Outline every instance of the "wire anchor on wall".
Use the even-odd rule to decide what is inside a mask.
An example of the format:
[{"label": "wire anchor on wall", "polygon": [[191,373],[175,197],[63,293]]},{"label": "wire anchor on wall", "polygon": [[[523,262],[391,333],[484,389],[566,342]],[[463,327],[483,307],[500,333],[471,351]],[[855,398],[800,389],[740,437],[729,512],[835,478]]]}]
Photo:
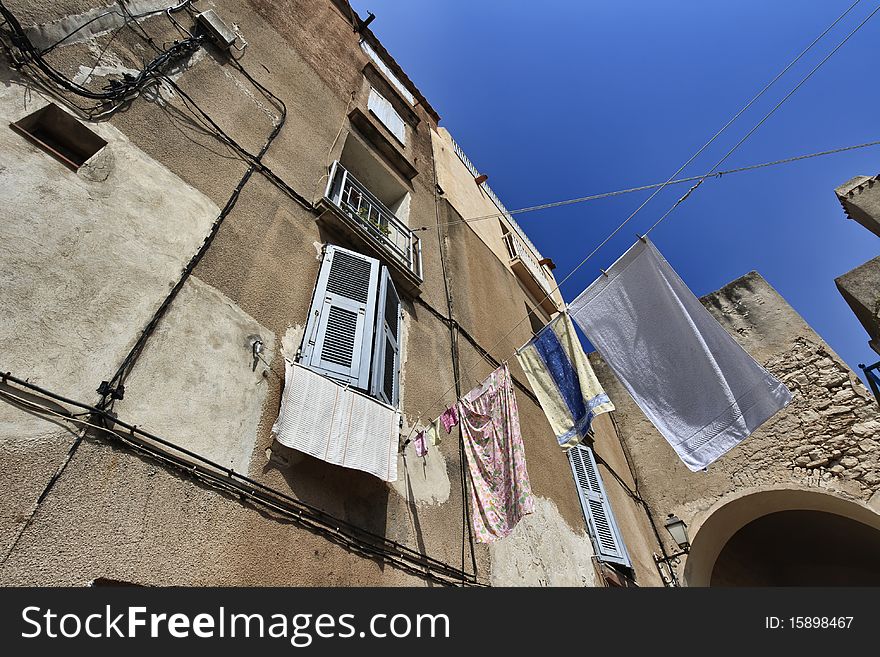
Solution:
[{"label": "wire anchor on wall", "polygon": [[104,398],[110,398],[116,400],[121,400],[124,398],[125,386],[122,384],[112,387],[109,381],[103,379],[96,391],[100,395]]}]

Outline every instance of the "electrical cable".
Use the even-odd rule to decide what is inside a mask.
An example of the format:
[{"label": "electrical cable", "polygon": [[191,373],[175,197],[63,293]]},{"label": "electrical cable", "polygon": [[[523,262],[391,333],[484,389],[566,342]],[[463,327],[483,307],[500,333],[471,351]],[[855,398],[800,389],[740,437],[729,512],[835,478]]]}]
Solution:
[{"label": "electrical cable", "polygon": [[781,165],[808,159],[826,156],[880,145],[880,140],[811,153],[725,170],[715,170],[707,173],[676,179],[662,183],[656,183],[623,189],[570,199],[530,206],[502,213],[502,212],[442,223],[432,226],[426,226],[413,229],[415,231],[425,231],[435,229],[439,226],[450,226],[464,223],[468,224],[479,221],[532,212],[604,199],[647,190],[667,185],[681,184],[707,178],[719,178],[733,174]]},{"label": "electrical cable", "polygon": [[143,12],[138,14],[131,14],[125,7],[124,3],[121,3],[125,11],[125,15],[114,9],[102,13],[90,19],[58,40],[39,51],[41,55],[47,54],[53,50],[89,25],[109,15],[118,15],[126,21],[135,20],[170,11],[174,13],[181,10],[192,3],[192,0],[184,0],[181,4],[176,7],[171,7]]},{"label": "electrical cable", "polygon": [[[117,83],[111,91],[101,93],[93,92],[75,83],[49,67],[54,73],[49,78],[63,89],[85,98],[95,99],[96,95],[125,102],[132,99],[132,84],[139,90],[149,82],[164,81],[180,95],[188,109],[210,125],[218,138],[236,151],[244,161],[257,167],[258,171],[283,192],[309,210],[314,210],[314,205],[257,158],[255,154],[249,152],[220,127],[176,82],[162,72],[162,68],[173,56],[186,52],[191,46],[197,48],[205,38],[200,36],[177,43],[169,50],[160,49],[145,30],[135,22],[136,27],[143,37],[159,54],[155,60],[149,64],[133,82]],[[20,51],[31,55],[34,60],[48,66],[38,53],[34,55],[32,45],[16,19],[0,0],[0,13],[13,27],[13,42]],[[236,59],[230,59],[230,63],[262,91],[280,101],[246,71]],[[132,19],[146,15],[165,13],[165,10],[134,15],[122,4],[131,24]],[[189,6],[186,1],[174,7],[172,13]],[[103,116],[116,109],[118,106],[104,111]],[[77,107],[78,112],[84,113],[83,108]]]},{"label": "electrical cable", "polygon": [[[856,0],[852,5],[818,36],[786,66],[718,131],[681,166],[625,219],[538,302],[538,306],[549,298],[620,231],[687,166],[699,155],[744,112],[749,108],[778,80],[858,4],[860,0]],[[738,143],[719,163],[712,167],[713,171],[761,125],[832,56],[875,14],[880,10],[880,5],[854,29],[813,69],[751,130]],[[510,337],[517,328],[533,314],[532,310],[510,328],[491,348],[493,350]],[[693,187],[649,229],[648,233],[702,183],[702,180]],[[460,381],[456,380],[455,384],[446,389],[430,406],[435,408]],[[465,370],[466,374],[472,371],[472,367]],[[411,439],[414,426],[407,439]]]},{"label": "electrical cable", "polygon": [[[844,45],[875,15],[880,11],[880,4],[869,14],[842,40],[768,112],[764,116],[761,120],[738,141],[711,169],[715,170],[725,161],[753,134],[804,84]],[[689,197],[691,193],[700,187],[707,178],[703,177],[683,196],[670,207],[643,235],[647,236],[652,231],[684,201]]]},{"label": "electrical cable", "polygon": [[77,95],[94,100],[124,102],[131,100],[146,86],[162,75],[162,71],[169,62],[180,57],[188,56],[197,50],[205,39],[204,35],[176,42],[168,49],[160,53],[139,72],[137,76],[124,74],[121,80],[113,80],[106,86],[104,91],[94,91],[71,80],[48,63],[41,52],[35,47],[15,16],[6,7],[0,0],[0,13],[10,26],[10,38],[14,46],[26,56],[24,60],[15,62],[19,67],[27,63],[32,63],[58,86]]},{"label": "electrical cable", "polygon": [[[470,506],[468,496],[468,482],[473,483],[469,470],[466,466],[467,461],[463,442],[460,438],[461,427],[459,427],[459,438],[458,442],[460,483],[462,504],[462,528],[461,567],[464,572],[465,564],[465,536],[467,536],[474,576],[477,572],[473,532],[470,517]],[[453,376],[456,381],[455,385],[456,395],[460,397],[461,391],[458,381],[460,377],[459,366],[458,331],[458,324],[454,318],[454,305],[447,265],[444,241],[438,227],[437,232],[440,261],[447,307],[447,312],[449,316],[447,323],[449,330]],[[432,157],[431,166],[434,201],[435,219],[439,224],[440,214],[440,207],[438,199],[438,191],[436,162]],[[437,315],[442,316],[437,310],[423,302],[433,312]],[[410,439],[408,438],[402,445],[401,449],[405,448]]]},{"label": "electrical cable", "polygon": [[[12,405],[25,405],[34,410],[47,413],[80,425],[91,427],[103,433],[109,433],[125,443],[130,444],[130,438],[123,435],[105,426],[79,419],[78,414],[68,413],[62,413],[56,410],[41,406],[6,392],[0,388],[0,396],[8,400]],[[219,465],[164,440],[163,444],[189,456],[197,458],[207,464],[230,475],[234,475],[244,480],[249,481],[246,477],[239,475],[230,469]],[[4,382],[8,379],[49,396],[63,398],[26,382],[22,382],[8,373],[2,377]],[[338,532],[341,526],[346,525],[350,528],[360,531],[375,538],[382,539],[379,535],[373,534],[328,515],[324,514],[328,519],[333,520]],[[404,548],[409,549],[412,554],[419,555],[429,559],[431,558],[392,541],[388,541],[395,549]],[[117,423],[125,425],[125,423],[120,421],[113,414],[103,413],[110,423]],[[65,400],[65,402],[86,408],[87,406],[71,400]],[[151,435],[136,428],[136,425],[130,425],[135,428],[134,432],[149,436]],[[267,487],[263,487],[268,490],[284,496],[284,494]],[[94,412],[98,410],[88,406]],[[319,511],[312,507],[308,507],[314,511]],[[437,564],[446,565],[437,560]]]},{"label": "electrical cable", "polygon": [[[226,132],[203,110],[197,104],[188,93],[183,90],[176,82],[166,77],[165,80],[182,98],[186,107],[195,115],[197,115],[211,127],[218,139],[226,144],[241,156],[244,161],[256,166],[258,171],[283,192],[309,210],[314,210],[314,205],[282,179],[267,166],[259,160]],[[238,61],[230,60],[244,73],[248,75]]]},{"label": "electrical cable", "polygon": [[[104,417],[114,417],[107,409],[113,405],[112,389],[117,386],[121,386],[157,325],[186,280],[213,240],[224,218],[229,214],[236,203],[243,188],[255,171],[260,170],[276,184],[287,188],[289,194],[311,209],[312,205],[262,165],[261,160],[285,123],[287,111],[284,102],[248,73],[239,62],[232,60],[233,65],[258,89],[278,104],[282,112],[259,153],[255,155],[248,153],[233,140],[204,112],[199,109],[199,113],[214,126],[217,132],[227,137],[226,141],[235,147],[250,160],[250,166],[237,186],[218,217],[200,249],[193,257],[176,284],[139,336],[135,345],[126,357],[103,394],[98,407],[86,407]],[[346,546],[369,556],[376,556],[414,574],[446,584],[485,585],[477,581],[476,576],[458,570],[426,555],[416,552],[405,546],[373,534],[309,507],[315,513],[321,514],[332,520],[337,534],[342,526],[347,525],[352,531],[372,536],[376,540],[391,543],[398,556],[393,552],[346,541]],[[230,478],[238,478],[284,499],[287,504],[293,503],[303,505],[301,502],[211,462],[196,454],[139,430],[131,424],[132,437],[137,432],[218,469],[225,471]],[[81,96],[89,97],[80,86],[67,81],[61,86]],[[167,76],[162,76],[196,108],[195,102]],[[284,510],[284,506],[261,497],[258,502],[277,510]],[[15,18],[0,4],[3,17],[15,28]],[[299,522],[315,529],[314,523],[305,523],[302,517],[303,513],[300,509],[296,514]],[[153,62],[167,61],[169,51],[164,51]],[[159,50],[147,33],[140,27],[142,33],[155,50]],[[27,45],[27,40],[17,33],[18,41],[17,46]],[[159,64],[153,64],[144,69],[151,72],[159,70]],[[407,556],[407,550],[412,563],[400,560],[399,556]],[[119,438],[131,442],[116,432],[111,432]],[[210,471],[199,473],[203,477],[211,475]],[[95,427],[104,431],[107,427]],[[88,424],[78,419],[81,424]],[[20,384],[29,385],[18,380]],[[429,564],[426,570],[425,561]],[[81,407],[87,406],[75,403]]]},{"label": "electrical cable", "polygon": [[128,26],[130,19],[126,18],[122,26],[115,30],[105,44],[96,58],[91,68],[88,73],[83,79],[83,83],[88,83],[97,68],[100,64],[107,51],[124,28]]},{"label": "electrical cable", "polygon": [[[224,489],[236,496],[269,507],[326,538],[360,553],[379,558],[408,572],[448,585],[487,586],[475,577],[437,559],[417,551],[405,545],[351,524],[246,476],[122,420],[109,411],[61,396],[6,372],[0,378],[6,387],[11,382],[54,401],[83,409],[106,425],[84,420],[76,415],[44,407],[40,410],[78,425],[91,427],[103,434],[109,434],[133,449],[181,469],[207,483]],[[23,402],[32,407],[37,405],[14,395],[0,388],[0,396],[16,404]],[[127,430],[128,436],[114,429],[115,424]]]},{"label": "electrical cable", "polygon": [[[284,102],[260,83],[243,68],[239,62],[234,62],[234,66],[259,90],[276,103],[280,111],[278,119],[260,151],[253,159],[247,170],[213,224],[202,245],[190,260],[176,283],[140,334],[137,341],[111,379],[99,405],[103,408],[112,407],[113,401],[109,391],[123,385],[127,377],[158,324],[195,268],[202,259],[216,236],[222,223],[234,208],[243,189],[253,174],[259,167],[264,156],[285,124],[287,115],[287,108]],[[176,84],[171,81],[176,89],[185,94]]]},{"label": "electrical cable", "polygon": [[[720,129],[683,164],[672,174],[666,182],[659,185],[657,190],[636,209],[629,218],[635,215],[669,184],[690,164],[702,153],[733,123],[768,91],[771,87],[844,18],[859,4],[861,0],[856,0],[804,49],[752,98],[730,118],[724,126]],[[535,209],[543,209],[547,207],[556,207],[556,204],[545,204],[545,206],[535,206]],[[578,198],[571,201],[558,203],[561,205],[578,202]],[[484,218],[504,216],[505,212],[497,215],[492,215]],[[532,211],[528,208],[518,212]],[[654,185],[643,188],[650,189]]]}]

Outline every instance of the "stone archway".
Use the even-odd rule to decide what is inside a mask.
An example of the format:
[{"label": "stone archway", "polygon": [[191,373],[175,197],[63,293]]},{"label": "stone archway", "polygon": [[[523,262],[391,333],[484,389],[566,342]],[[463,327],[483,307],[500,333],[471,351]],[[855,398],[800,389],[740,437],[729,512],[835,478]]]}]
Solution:
[{"label": "stone archway", "polygon": [[700,524],[692,529],[693,541],[685,565],[683,579],[687,586],[863,585],[880,585],[880,515],[862,503],[851,501],[829,492],[794,488],[778,488],[753,491],[724,500],[710,509]]}]

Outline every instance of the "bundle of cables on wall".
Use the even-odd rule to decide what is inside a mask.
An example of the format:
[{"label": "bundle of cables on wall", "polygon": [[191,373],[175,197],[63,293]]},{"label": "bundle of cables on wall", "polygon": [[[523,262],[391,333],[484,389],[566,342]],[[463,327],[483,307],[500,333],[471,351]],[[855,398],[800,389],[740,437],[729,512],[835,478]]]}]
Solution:
[{"label": "bundle of cables on wall", "polygon": [[[36,47],[14,14],[0,0],[0,15],[5,23],[3,34],[7,54],[13,67],[20,69],[27,65],[35,66],[54,83],[62,89],[82,97],[113,105],[118,105],[136,98],[146,86],[164,78],[169,65],[173,62],[189,56],[196,51],[207,38],[204,34],[190,36],[175,42],[145,65],[137,75],[125,74],[120,78],[110,80],[101,91],[96,91],[73,81],[50,64],[44,55],[60,42],[42,50]],[[125,24],[152,14],[168,13],[186,8],[191,3],[187,1],[176,6],[136,15],[127,14]],[[61,41],[71,37],[69,33]],[[85,24],[76,29],[82,29]]]}]

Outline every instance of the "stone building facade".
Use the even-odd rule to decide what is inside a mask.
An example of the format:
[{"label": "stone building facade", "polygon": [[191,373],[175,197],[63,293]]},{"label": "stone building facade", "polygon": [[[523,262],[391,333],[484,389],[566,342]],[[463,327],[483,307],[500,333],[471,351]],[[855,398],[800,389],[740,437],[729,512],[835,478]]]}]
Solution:
[{"label": "stone building facade", "polygon": [[[873,350],[880,354],[880,255],[835,279],[838,289],[870,337],[869,344]],[[847,217],[856,221],[879,238],[880,235],[880,176],[857,176],[838,187],[835,192]]]},{"label": "stone building facade", "polygon": [[[788,386],[795,396],[789,406],[765,423],[758,431],[703,472],[690,472],[677,458],[597,355],[593,355],[596,371],[616,405],[620,437],[633,455],[633,468],[642,497],[657,519],[672,513],[688,525],[691,542],[688,554],[679,557],[672,570],[680,583],[699,586],[713,584],[784,585],[810,583],[836,584],[851,580],[837,561],[844,546],[856,555],[858,546],[876,546],[859,534],[880,528],[880,464],[877,438],[880,433],[880,414],[875,399],[851,370],[759,274],[753,272],[701,299],[710,312],[747,352]],[[824,544],[808,550],[798,544],[829,520],[843,524],[836,535],[819,535]],[[861,553],[862,560],[850,566],[862,573],[864,583],[878,583],[878,569],[870,557]],[[679,550],[666,535],[668,553]],[[774,535],[775,527],[787,528],[781,535]]]},{"label": "stone building facade", "polygon": [[[530,242],[409,77],[345,0],[137,2],[6,0],[0,117],[14,128],[0,130],[0,197],[7,212],[0,228],[0,394],[0,481],[7,492],[0,504],[0,584],[81,585],[104,579],[158,585],[404,585],[661,586],[665,579],[687,584],[711,584],[713,564],[737,532],[754,520],[736,511],[741,500],[767,494],[748,509],[826,513],[876,528],[877,407],[856,378],[763,279],[752,273],[706,299],[707,307],[748,351],[798,392],[794,404],[706,473],[688,473],[594,354],[594,364],[618,410],[596,419],[590,453],[606,518],[589,517],[569,458],[560,448],[512,353],[563,307],[549,261]],[[362,381],[347,360],[348,385],[401,412],[397,480],[389,482],[288,449],[273,439],[289,361],[304,362],[322,338],[324,262],[335,247],[373,264],[400,300],[394,311],[372,286],[375,326],[363,320],[364,333],[346,333],[371,374]],[[408,438],[507,360],[513,375],[536,509],[508,537],[488,546],[474,544],[468,530],[467,481],[458,429],[421,460]],[[692,529],[692,552],[671,570],[656,559],[677,551],[662,527],[666,513],[677,513]],[[595,533],[601,520],[615,536],[611,551]],[[748,579],[730,566],[716,581],[731,584]],[[394,345],[380,342],[383,316]],[[139,86],[147,61],[151,83]]]}]

